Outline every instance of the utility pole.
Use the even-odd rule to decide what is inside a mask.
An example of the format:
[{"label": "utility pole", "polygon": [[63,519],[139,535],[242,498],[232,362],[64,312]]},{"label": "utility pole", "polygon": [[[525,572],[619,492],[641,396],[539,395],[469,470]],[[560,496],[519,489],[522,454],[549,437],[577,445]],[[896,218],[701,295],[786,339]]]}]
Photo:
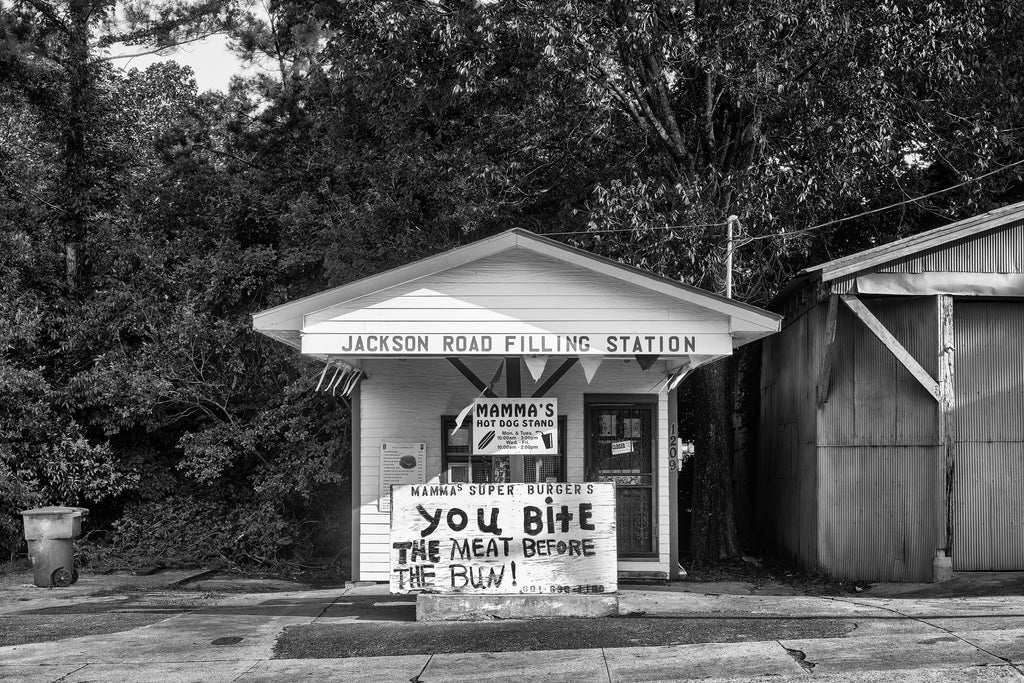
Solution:
[{"label": "utility pole", "polygon": [[732,275],[734,244],[734,224],[738,229],[739,225],[738,215],[730,215],[727,219],[727,244],[725,264],[725,296],[732,299]]}]

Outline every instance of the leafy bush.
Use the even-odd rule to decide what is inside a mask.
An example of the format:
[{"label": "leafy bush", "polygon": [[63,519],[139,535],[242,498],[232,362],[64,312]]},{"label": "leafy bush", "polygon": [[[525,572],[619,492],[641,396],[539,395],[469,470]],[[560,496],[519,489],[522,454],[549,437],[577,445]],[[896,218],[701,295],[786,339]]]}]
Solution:
[{"label": "leafy bush", "polygon": [[114,525],[108,561],[128,567],[159,565],[167,567],[181,567],[268,564],[292,546],[293,538],[289,521],[268,503],[233,506],[219,500],[209,500],[188,496],[174,496],[163,501],[130,505]]}]

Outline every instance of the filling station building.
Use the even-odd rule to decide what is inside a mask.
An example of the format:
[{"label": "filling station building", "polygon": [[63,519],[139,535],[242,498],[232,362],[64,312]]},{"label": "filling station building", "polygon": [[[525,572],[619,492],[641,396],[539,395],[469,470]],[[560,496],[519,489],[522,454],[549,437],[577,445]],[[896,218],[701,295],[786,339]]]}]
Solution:
[{"label": "filling station building", "polygon": [[[394,565],[412,546],[392,543],[392,485],[422,485],[422,492],[445,492],[444,486],[516,483],[536,485],[531,492],[587,494],[586,482],[609,492],[614,508],[609,556],[616,577],[669,579],[678,575],[676,387],[692,368],[730,355],[735,348],[778,331],[781,316],[630,267],[517,229],[253,315],[256,330],[326,362],[320,386],[352,397],[352,579],[367,581],[406,581],[412,575]],[[547,543],[526,539],[532,552],[587,551],[589,540]],[[548,519],[548,525],[574,516],[582,529],[589,529],[598,516],[587,503],[574,503],[573,514]],[[520,442],[524,449],[506,448],[515,438],[501,426],[514,416],[534,432]],[[499,524],[482,509],[469,523],[496,530]],[[420,523],[432,529],[445,521],[424,509]],[[453,530],[466,524],[468,516],[461,512],[446,521]]]}]

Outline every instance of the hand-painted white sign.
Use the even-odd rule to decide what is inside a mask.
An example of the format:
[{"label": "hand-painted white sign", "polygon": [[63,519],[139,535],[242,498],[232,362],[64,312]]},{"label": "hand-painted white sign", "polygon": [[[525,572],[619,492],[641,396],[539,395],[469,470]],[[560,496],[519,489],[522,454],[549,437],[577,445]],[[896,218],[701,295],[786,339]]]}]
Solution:
[{"label": "hand-painted white sign", "polygon": [[617,591],[617,562],[614,487],[611,483],[580,483],[512,484],[435,484],[394,487],[391,535],[390,587],[392,593],[426,592],[512,594],[604,593]]},{"label": "hand-painted white sign", "polygon": [[452,355],[598,355],[606,356],[718,354],[731,352],[731,340],[728,334],[616,334],[602,333],[580,334],[441,334],[304,332],[302,341],[304,353],[328,352],[341,355],[367,356]]},{"label": "hand-painted white sign", "polygon": [[472,412],[473,418],[473,453],[479,455],[497,454],[501,455],[516,454],[549,455],[558,453],[557,416],[557,400],[553,398],[499,398],[493,399],[479,398],[474,401]]},{"label": "hand-painted white sign", "polygon": [[381,444],[380,451],[380,467],[378,508],[379,512],[389,512],[391,501],[390,491],[392,486],[397,486],[413,484],[421,484],[425,482],[425,467],[426,447],[425,443],[399,443],[390,441]]}]

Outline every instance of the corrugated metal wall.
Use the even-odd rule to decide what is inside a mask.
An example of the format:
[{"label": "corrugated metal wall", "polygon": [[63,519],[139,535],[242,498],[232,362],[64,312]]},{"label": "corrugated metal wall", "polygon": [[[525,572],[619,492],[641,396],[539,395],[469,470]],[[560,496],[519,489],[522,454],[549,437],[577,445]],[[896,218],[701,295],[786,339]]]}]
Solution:
[{"label": "corrugated metal wall", "polygon": [[960,242],[932,252],[897,262],[876,271],[885,273],[958,272],[981,273],[1020,273],[1024,267],[1024,224],[1019,223],[1011,228],[1001,229],[978,238]]},{"label": "corrugated metal wall", "polygon": [[1024,304],[1013,302],[956,301],[955,305],[956,376],[955,383],[957,442],[955,457],[953,514],[954,518],[953,561],[955,570],[1024,570],[1024,347]]},{"label": "corrugated metal wall", "polygon": [[757,502],[759,531],[766,543],[781,554],[807,568],[817,570],[817,542],[814,398],[816,367],[813,358],[820,358],[820,339],[826,307],[819,307],[797,318],[778,334],[764,340],[762,359],[760,444],[757,474]]},{"label": "corrugated metal wall", "polygon": [[[939,454],[937,406],[935,401],[885,347],[845,306],[840,306],[829,401],[819,411],[818,436],[818,529],[821,566],[835,577],[876,580],[930,580],[934,553],[935,509],[934,471]],[[937,316],[935,299],[930,297],[865,300],[865,304],[928,372],[935,376],[937,361]]]},{"label": "corrugated metal wall", "polygon": [[[937,444],[938,424],[936,402],[882,343],[844,306],[840,306],[836,338],[836,352],[828,403],[822,409],[818,444],[824,446],[875,445],[883,446],[898,445],[910,446]],[[883,300],[864,300],[865,304],[933,378],[937,371],[937,317],[934,298],[894,298]]]},{"label": "corrugated metal wall", "polygon": [[938,448],[873,446],[820,448],[819,473],[819,492],[821,505],[819,515],[821,565],[836,578],[907,581],[931,580],[932,569],[934,516],[930,513],[934,503],[932,478],[923,474],[933,472]]}]

